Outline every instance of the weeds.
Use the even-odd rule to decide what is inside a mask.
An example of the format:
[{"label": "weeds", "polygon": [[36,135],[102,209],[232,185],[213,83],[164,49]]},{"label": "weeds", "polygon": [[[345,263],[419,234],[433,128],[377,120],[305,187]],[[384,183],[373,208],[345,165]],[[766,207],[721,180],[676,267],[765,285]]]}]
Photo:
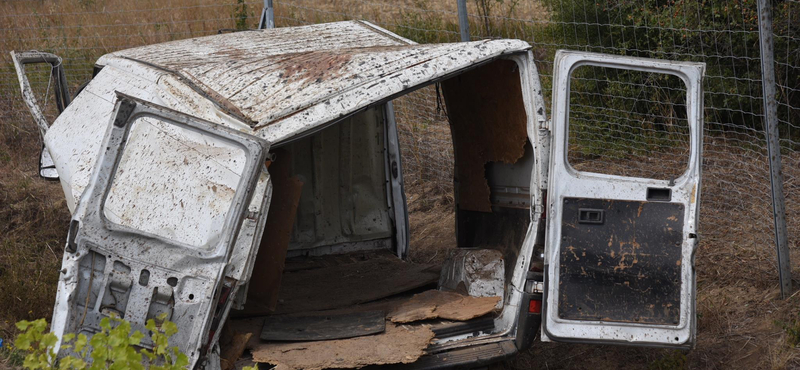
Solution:
[{"label": "weeds", "polygon": [[237,0],[237,4],[234,9],[233,16],[234,21],[235,19],[236,29],[239,30],[246,30],[248,27],[248,12],[247,5],[244,0]]},{"label": "weeds", "polygon": [[15,348],[10,344],[0,347],[0,368],[14,368],[23,366],[25,356],[23,352]]},{"label": "weeds", "polygon": [[[17,357],[14,361],[18,363],[20,356],[24,356],[22,366],[27,369],[57,369],[61,370],[80,369],[98,370],[105,369],[123,369],[184,370],[189,364],[189,358],[175,346],[170,346],[169,338],[178,333],[177,325],[167,320],[165,312],[155,319],[148,319],[145,326],[149,333],[148,344],[144,346],[145,335],[138,330],[132,331],[131,323],[123,319],[112,317],[104,317],[100,322],[100,330],[89,338],[82,333],[77,335],[70,333],[64,334],[61,344],[57,347],[59,338],[53,333],[44,333],[48,323],[43,319],[32,321],[20,321],[15,326],[21,331],[14,343],[14,351]],[[59,352],[62,356],[56,357]],[[251,370],[256,368],[247,367]]]},{"label": "weeds", "polygon": [[650,363],[648,366],[648,370],[679,370],[687,368],[687,357],[684,352],[679,350],[670,351],[659,359]]},{"label": "weeds", "polygon": [[796,319],[792,319],[788,322],[777,320],[774,323],[784,331],[787,335],[787,342],[790,346],[795,347],[800,346],[800,320]]}]

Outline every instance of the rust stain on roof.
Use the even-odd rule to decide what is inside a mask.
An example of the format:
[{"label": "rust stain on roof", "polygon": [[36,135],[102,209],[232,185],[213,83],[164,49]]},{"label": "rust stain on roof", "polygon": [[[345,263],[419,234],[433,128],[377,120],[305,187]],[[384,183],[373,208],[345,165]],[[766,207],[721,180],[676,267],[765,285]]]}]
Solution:
[{"label": "rust stain on roof", "polygon": [[[523,51],[531,47],[527,43],[517,40],[498,40],[453,44],[416,44],[366,22],[350,21],[289,28],[241,32],[174,41],[119,51],[100,58],[98,65],[115,65],[119,59],[132,60],[153,68],[172,73],[204,99],[211,101],[218,109],[256,130],[269,126],[273,128],[260,134],[265,139],[274,140],[342,116],[362,105],[466,67],[472,63],[511,52]],[[185,95],[184,100],[198,99]]]},{"label": "rust stain on roof", "polygon": [[343,75],[346,66],[352,58],[352,54],[348,53],[340,53],[334,52],[323,51],[319,52],[298,53],[294,57],[283,59],[279,64],[279,68],[285,70],[283,77],[289,79],[294,79],[322,81],[337,77]]},{"label": "rust stain on roof", "polygon": [[195,85],[205,93],[209,99],[219,106],[222,110],[251,125],[257,124],[256,122],[246,116],[236,105],[231,103],[228,99],[207,86],[198,79],[187,72],[186,77]]}]

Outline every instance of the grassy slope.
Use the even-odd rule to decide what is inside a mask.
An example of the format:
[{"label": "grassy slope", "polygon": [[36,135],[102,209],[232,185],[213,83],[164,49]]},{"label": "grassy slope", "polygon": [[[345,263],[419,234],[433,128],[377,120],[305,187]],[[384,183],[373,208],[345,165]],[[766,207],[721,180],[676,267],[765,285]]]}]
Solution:
[{"label": "grassy slope", "polygon": [[51,316],[64,241],[70,216],[59,183],[40,180],[35,172],[39,152],[38,131],[18,129],[4,118],[0,129],[0,221],[0,318],[0,338],[9,338],[14,322],[23,319],[33,319]]},{"label": "grassy slope", "polygon": [[[50,316],[69,215],[59,185],[39,179],[35,171],[39,147],[38,136],[16,92],[16,84],[6,51],[13,49],[35,48],[56,51],[67,57],[67,67],[73,88],[88,75],[92,61],[105,52],[130,46],[211,33],[216,29],[235,27],[235,6],[221,5],[187,8],[189,1],[178,0],[165,4],[154,1],[135,2],[109,1],[104,6],[119,12],[110,15],[84,14],[101,11],[103,7],[90,1],[0,2],[0,14],[45,14],[82,13],[72,15],[6,18],[0,37],[0,221],[0,339],[12,336],[14,321]],[[726,228],[725,238],[703,240],[697,257],[698,283],[698,348],[687,353],[658,349],[540,343],[505,366],[514,368],[665,369],[685,367],[715,369],[738,368],[800,368],[800,350],[789,346],[787,333],[775,322],[797,319],[800,295],[785,301],[777,299],[777,285],[771,263],[740,242],[769,230],[753,230],[742,224],[723,224],[729,210],[721,209],[703,212],[702,224]],[[344,19],[335,9],[349,9],[419,41],[455,41],[457,36],[453,10],[439,2],[406,1],[400,6],[391,6],[385,1],[336,0],[320,3],[300,1],[278,3],[278,23],[283,25]],[[412,204],[412,239],[420,251],[411,257],[427,261],[439,259],[437,251],[447,243],[440,242],[453,232],[448,200],[433,206]],[[719,166],[706,167],[705,194],[714,195],[724,190],[715,187],[713,179],[724,179],[729,171],[724,163],[743,162],[744,155],[724,149],[706,152]],[[530,7],[518,11],[529,19],[543,15],[540,8]],[[138,12],[137,9],[161,8],[166,6],[181,8],[168,12]],[[510,32],[522,38],[531,31],[520,28]],[[764,179],[737,179],[732,181],[753,181],[754,187]],[[481,34],[483,25],[474,24],[474,33]],[[47,87],[43,80],[36,84],[40,90]],[[764,166],[756,158],[751,166]],[[412,187],[409,200],[418,195]],[[247,11],[254,14],[255,1]],[[796,252],[793,261],[800,261]]]}]

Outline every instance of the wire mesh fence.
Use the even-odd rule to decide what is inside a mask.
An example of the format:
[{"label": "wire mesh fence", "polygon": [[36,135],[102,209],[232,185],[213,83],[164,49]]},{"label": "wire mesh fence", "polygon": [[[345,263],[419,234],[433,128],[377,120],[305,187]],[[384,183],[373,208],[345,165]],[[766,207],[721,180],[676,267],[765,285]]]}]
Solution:
[{"label": "wire mesh fence", "polygon": [[[553,55],[558,48],[673,60],[706,62],[705,115],[701,234],[709,245],[725,245],[724,251],[709,250],[701,256],[717,263],[743,264],[765,284],[774,284],[777,278],[771,192],[764,126],[757,3],[753,0],[709,2],[683,1],[621,1],[571,0],[514,1],[470,0],[468,4],[471,39],[516,38],[530,42],[546,92],[550,86]],[[569,106],[574,118],[583,118],[587,124],[570,123],[578,128],[570,138],[570,159],[603,172],[669,178],[679,175],[685,167],[688,150],[685,109],[680,83],[655,77],[620,75],[619,71],[594,71],[582,75],[584,89],[573,95]],[[278,26],[349,19],[365,19],[419,42],[451,42],[459,40],[456,1],[411,1],[396,3],[374,0],[345,0],[322,3],[305,0],[279,1],[275,3]],[[800,209],[796,196],[798,159],[797,146],[799,105],[796,70],[800,64],[798,37],[800,10],[797,0],[773,4],[780,121],[790,247],[796,262],[799,222],[795,215]],[[441,196],[430,188],[449,195],[453,168],[445,119],[429,109],[434,96],[428,91],[404,98],[398,109],[406,167],[424,186],[410,189],[425,200],[437,200]]]},{"label": "wire mesh fence", "polygon": [[[701,220],[701,234],[709,245],[726,245],[724,253],[710,250],[702,256],[718,263],[743,263],[766,284],[774,284],[777,278],[770,183],[764,127],[757,5],[755,0],[710,2],[629,0],[622,1],[568,0],[514,1],[468,0],[471,39],[514,38],[530,41],[545,91],[550,88],[553,55],[558,48],[682,61],[706,62],[704,151]],[[573,94],[570,103],[571,117],[586,121],[569,123],[578,128],[570,138],[570,160],[601,172],[670,178],[681,174],[688,158],[685,100],[680,83],[655,76],[634,76],[606,69],[577,74],[583,88]],[[419,42],[451,42],[459,40],[456,1],[411,1],[390,3],[378,0],[344,0],[322,3],[305,0],[276,1],[276,21],[279,26],[348,19],[365,19]],[[800,110],[796,69],[800,67],[798,37],[800,2],[790,1],[773,5],[781,133],[790,244],[796,262],[800,220],[793,216],[800,211],[795,189],[798,185],[798,114]],[[418,108],[432,105],[431,90],[406,97],[399,110],[406,168],[423,183],[448,195],[452,178],[452,153],[441,144],[449,144],[445,118]],[[428,200],[438,200],[439,194],[413,187],[411,191]]]},{"label": "wire mesh fence", "polygon": [[[550,87],[555,50],[567,49],[706,63],[704,151],[701,220],[701,236],[712,245],[730,245],[724,252],[708,251],[704,256],[720,263],[742,263],[768,285],[776,281],[772,203],[764,127],[757,8],[755,0],[701,2],[685,0],[468,0],[471,39],[516,38],[529,41],[546,93]],[[182,0],[127,2],[117,1],[69,0],[54,2],[11,0],[0,3],[0,118],[7,128],[0,131],[6,151],[14,150],[16,140],[35,138],[36,131],[19,96],[17,81],[8,51],[35,49],[52,52],[63,56],[72,91],[91,76],[93,62],[104,53],[135,46],[217,33],[221,30],[256,28],[263,1],[249,0],[198,1]],[[685,169],[687,144],[685,101],[679,80],[596,69],[575,74],[579,82],[570,103],[577,127],[570,139],[570,161],[576,164],[623,174],[672,178]],[[354,19],[364,19],[420,43],[460,41],[456,0],[274,0],[275,22],[278,27]],[[407,183],[412,200],[440,201],[452,195],[453,153],[448,122],[431,86],[395,100]],[[773,4],[776,67],[781,145],[791,251],[797,262],[800,215],[800,152],[800,1],[790,0]],[[38,94],[48,95],[48,78],[42,77],[33,81]]]}]

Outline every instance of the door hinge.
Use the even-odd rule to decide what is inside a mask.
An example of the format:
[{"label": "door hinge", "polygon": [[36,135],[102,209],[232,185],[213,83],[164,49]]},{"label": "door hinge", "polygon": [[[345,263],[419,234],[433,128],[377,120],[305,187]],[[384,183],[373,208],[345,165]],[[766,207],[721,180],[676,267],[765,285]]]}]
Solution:
[{"label": "door hinge", "polygon": [[543,120],[539,122],[539,129],[542,130],[550,130],[550,120]]}]

